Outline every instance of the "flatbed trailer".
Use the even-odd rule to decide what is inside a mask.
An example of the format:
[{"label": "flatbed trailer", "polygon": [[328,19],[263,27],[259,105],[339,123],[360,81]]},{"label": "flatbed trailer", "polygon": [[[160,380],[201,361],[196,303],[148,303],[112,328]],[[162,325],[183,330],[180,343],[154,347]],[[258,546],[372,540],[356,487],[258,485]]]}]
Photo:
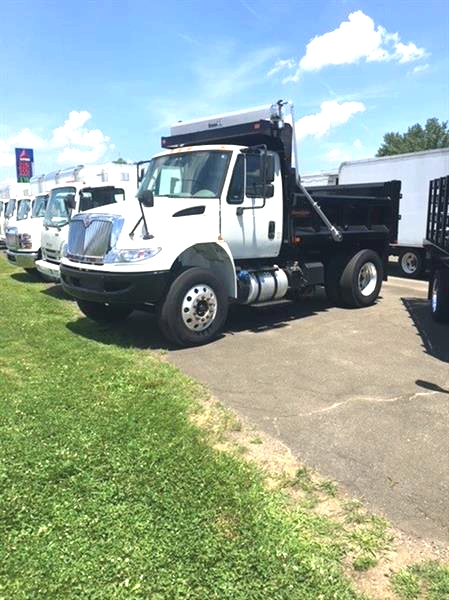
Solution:
[{"label": "flatbed trailer", "polygon": [[430,181],[426,234],[424,243],[431,268],[431,274],[429,284],[429,297],[431,301],[431,309],[434,320],[441,323],[449,323],[449,175]]}]

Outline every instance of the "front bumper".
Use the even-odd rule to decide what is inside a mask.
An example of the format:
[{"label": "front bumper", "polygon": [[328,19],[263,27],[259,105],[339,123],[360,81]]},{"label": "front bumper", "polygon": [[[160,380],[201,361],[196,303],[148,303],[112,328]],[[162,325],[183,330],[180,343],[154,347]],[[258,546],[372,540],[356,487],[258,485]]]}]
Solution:
[{"label": "front bumper", "polygon": [[45,278],[55,282],[60,282],[60,268],[58,263],[53,263],[42,259],[35,262],[35,266],[38,270],[43,276]]},{"label": "front bumper", "polygon": [[64,291],[77,299],[103,303],[124,303],[134,305],[148,303],[155,304],[164,296],[170,281],[170,271],[116,273],[93,271],[61,265],[61,281]]},{"label": "front bumper", "polygon": [[32,269],[36,267],[35,263],[38,260],[39,254],[38,252],[16,252],[7,250],[7,258],[10,263],[25,269]]}]

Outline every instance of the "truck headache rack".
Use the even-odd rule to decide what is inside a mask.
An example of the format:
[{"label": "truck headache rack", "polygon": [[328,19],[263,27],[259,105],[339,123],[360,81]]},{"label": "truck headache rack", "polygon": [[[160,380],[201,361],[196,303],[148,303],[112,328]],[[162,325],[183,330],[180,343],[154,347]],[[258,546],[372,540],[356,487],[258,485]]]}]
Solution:
[{"label": "truck headache rack", "polygon": [[445,253],[449,254],[449,175],[430,181],[429,190],[428,212],[426,238],[429,242]]}]

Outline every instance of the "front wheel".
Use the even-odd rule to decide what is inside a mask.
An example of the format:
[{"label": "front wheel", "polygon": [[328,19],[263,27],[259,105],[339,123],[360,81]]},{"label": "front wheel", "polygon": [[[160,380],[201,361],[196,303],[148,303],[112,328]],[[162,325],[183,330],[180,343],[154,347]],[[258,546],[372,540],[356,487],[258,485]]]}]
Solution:
[{"label": "front wheel", "polygon": [[160,329],[169,340],[180,346],[193,346],[207,343],[216,337],[223,326],[227,316],[228,308],[228,297],[224,287],[214,274],[206,269],[194,267],[183,272],[173,281],[163,302],[158,311]]},{"label": "front wheel", "polygon": [[78,307],[84,315],[90,319],[99,323],[110,323],[120,321],[126,319],[134,309],[127,305],[103,303],[94,302],[83,300],[77,300]]},{"label": "front wheel", "polygon": [[432,317],[436,322],[445,323],[449,323],[449,270],[438,269],[434,274],[431,283],[431,305]]},{"label": "front wheel", "polygon": [[346,306],[355,308],[369,306],[375,302],[379,294],[381,288],[383,277],[383,269],[382,262],[378,254],[371,250],[365,250],[360,251],[349,260],[344,269],[340,280],[342,301]]}]

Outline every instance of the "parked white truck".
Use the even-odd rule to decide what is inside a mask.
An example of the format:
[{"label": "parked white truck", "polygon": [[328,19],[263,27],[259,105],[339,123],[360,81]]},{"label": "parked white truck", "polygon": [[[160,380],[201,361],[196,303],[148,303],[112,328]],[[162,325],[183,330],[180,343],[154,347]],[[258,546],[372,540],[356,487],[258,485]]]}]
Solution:
[{"label": "parked white truck", "polygon": [[41,235],[41,249],[42,257],[36,261],[36,267],[43,277],[58,282],[60,277],[59,265],[63,247],[67,243],[68,231],[68,226],[73,215],[86,210],[115,203],[121,203],[126,200],[135,198],[137,187],[137,170],[135,165],[110,163],[100,165],[78,166],[51,173],[46,176],[46,181],[54,181],[54,185],[51,190],[43,221],[43,227]]},{"label": "parked white truck", "polygon": [[9,223],[6,232],[6,237],[7,257],[10,263],[23,268],[26,270],[31,270],[35,268],[35,263],[41,256],[40,248],[41,244],[41,233],[43,224],[43,220],[49,195],[46,189],[46,182],[51,188],[51,183],[45,181],[45,175],[33,177],[30,181],[31,197],[30,206],[19,204],[15,221]]},{"label": "parked white truck", "polygon": [[61,264],[61,281],[65,291],[75,297],[82,312],[96,321],[110,321],[127,317],[136,308],[155,308],[161,330],[175,344],[182,346],[206,343],[218,335],[226,319],[229,302],[252,304],[282,299],[291,290],[295,296],[315,285],[324,285],[329,298],[335,303],[351,307],[369,306],[376,301],[384,278],[390,238],[397,233],[397,204],[400,192],[400,182],[347,186],[328,186],[326,194],[312,197],[302,185],[292,164],[294,156],[294,120],[290,103],[279,102],[272,106],[173,125],[170,137],[161,138],[164,150],[150,161],[138,193],[138,199],[124,211],[123,204],[99,208],[75,216],[70,223],[68,241]]},{"label": "parked white truck", "polygon": [[436,178],[444,176],[449,172],[449,148],[445,148],[384,157],[380,157],[342,163],[339,169],[338,181],[341,185],[360,183],[368,181],[383,181],[392,178],[401,180],[401,205],[398,238],[391,246],[391,253],[399,256],[398,263],[402,275],[409,277],[420,277],[426,265],[423,241],[426,231],[427,206],[429,187],[429,182]]},{"label": "parked white truck", "polygon": [[26,183],[14,183],[3,185],[0,189],[0,199],[3,203],[3,213],[0,219],[0,244],[2,247],[6,247],[6,229],[9,223],[14,221],[16,216],[19,203],[23,202],[23,213],[26,214],[26,207],[29,201],[31,201],[30,189],[30,185]]}]

